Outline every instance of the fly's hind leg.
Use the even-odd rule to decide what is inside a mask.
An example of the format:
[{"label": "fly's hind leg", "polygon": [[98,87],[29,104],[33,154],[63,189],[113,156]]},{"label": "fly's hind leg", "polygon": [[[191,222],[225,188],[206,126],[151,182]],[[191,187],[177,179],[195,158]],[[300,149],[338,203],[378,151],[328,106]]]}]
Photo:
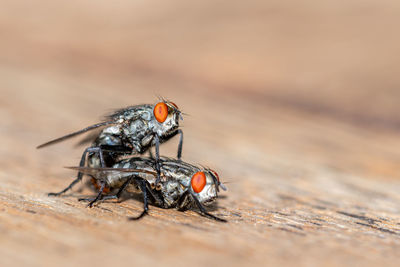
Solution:
[{"label": "fly's hind leg", "polygon": [[[78,201],[93,202],[94,205],[94,202],[99,202],[102,201],[100,202],[107,200],[114,199],[118,198],[113,195],[101,195],[101,197],[96,201],[94,200],[97,199],[92,197],[88,198],[79,198]],[[92,179],[95,179],[95,177],[91,175],[88,175],[92,177]],[[103,188],[103,192],[105,191]]]},{"label": "fly's hind leg", "polygon": [[[135,176],[130,176],[125,183],[119,188],[118,192],[114,195],[100,196],[102,197],[97,200],[97,202],[102,201],[114,199],[119,199],[124,191],[125,191],[128,185],[132,183],[135,179],[139,179]],[[153,192],[152,191],[149,184],[145,181],[143,181],[145,184],[147,190],[146,195],[147,193],[149,198],[150,196],[154,202],[158,205],[161,206],[163,205],[163,201]],[[85,201],[92,202],[97,198],[82,198],[78,200],[81,201]],[[143,180],[139,180],[139,185],[141,192],[145,192],[144,188],[141,184]]]},{"label": "fly's hind leg", "polygon": [[[107,196],[103,196],[98,200],[97,201],[97,202],[102,201],[114,199],[116,199],[118,198],[114,195],[111,195]],[[78,201],[82,201],[91,202],[95,200],[97,198],[79,198]]]},{"label": "fly's hind leg", "polygon": [[[127,181],[123,184],[115,195],[103,196],[100,200],[102,201],[112,199],[119,199],[123,192],[130,183],[134,180],[135,176],[130,176]],[[81,200],[85,200],[87,199],[83,199]]]},{"label": "fly's hind leg", "polygon": [[93,207],[93,204],[97,202],[98,200],[102,199],[102,195],[105,187],[105,183],[103,181],[101,184],[101,187],[99,191],[97,196],[91,201],[90,202],[88,205],[88,207]]},{"label": "fly's hind leg", "polygon": [[139,185],[140,188],[143,194],[144,208],[143,212],[138,216],[136,217],[129,217],[129,220],[138,220],[145,216],[145,215],[149,213],[147,213],[149,208],[148,205],[148,194],[147,196],[148,191],[146,190],[148,190],[147,186],[146,181],[142,179],[143,180],[138,181]]},{"label": "fly's hind leg", "polygon": [[[105,167],[105,166],[102,148],[98,147],[90,147],[86,149],[85,148],[84,154],[83,152],[79,167],[83,167],[85,166],[87,153],[98,153],[99,155],[101,167]],[[77,183],[82,180],[83,174],[82,172],[78,172],[77,178],[71,182],[71,184],[61,191],[57,193],[48,193],[48,196],[58,196],[65,193],[66,192],[71,189]]]}]

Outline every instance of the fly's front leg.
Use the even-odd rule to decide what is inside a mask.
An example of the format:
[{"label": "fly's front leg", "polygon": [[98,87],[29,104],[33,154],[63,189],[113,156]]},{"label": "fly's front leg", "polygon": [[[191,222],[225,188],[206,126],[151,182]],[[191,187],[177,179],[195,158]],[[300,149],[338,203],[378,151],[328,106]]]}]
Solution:
[{"label": "fly's front leg", "polygon": [[215,216],[207,212],[203,205],[200,202],[197,198],[197,197],[192,194],[190,194],[192,199],[194,200],[196,204],[200,211],[200,214],[211,219],[221,222],[227,222],[226,220]]},{"label": "fly's front leg", "polygon": [[180,160],[181,160],[183,147],[183,131],[180,129],[177,130],[170,136],[173,137],[179,134],[180,135],[177,154],[177,159]]},{"label": "fly's front leg", "polygon": [[178,148],[177,157],[178,160],[181,160],[182,153],[183,141],[183,131],[180,129],[177,130],[177,131],[180,136]]},{"label": "fly's front leg", "polygon": [[129,220],[138,220],[140,219],[147,214],[149,208],[148,205],[147,187],[146,182],[145,180],[140,180],[139,182],[139,186],[143,194],[144,208],[143,212],[138,216],[136,217],[130,217]]},{"label": "fly's front leg", "polygon": [[[99,155],[101,167],[105,167],[104,159],[102,149],[99,147],[88,147],[90,148],[86,148],[82,155],[79,167],[84,167],[86,162],[87,153],[98,153]],[[48,193],[48,196],[58,196],[66,192],[71,189],[77,183],[82,180],[83,174],[82,172],[78,172],[77,178],[71,182],[71,184],[67,187],[61,191],[57,193]]]}]

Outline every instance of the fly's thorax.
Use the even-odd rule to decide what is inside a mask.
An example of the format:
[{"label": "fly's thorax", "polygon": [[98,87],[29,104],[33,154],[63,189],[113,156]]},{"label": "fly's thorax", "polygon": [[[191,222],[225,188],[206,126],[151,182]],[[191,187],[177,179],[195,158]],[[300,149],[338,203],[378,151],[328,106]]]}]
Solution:
[{"label": "fly's thorax", "polygon": [[[124,125],[122,132],[124,136],[124,140],[134,147],[135,151],[138,153],[143,153],[149,147],[153,137],[153,135],[149,126],[149,121],[141,117],[137,117],[139,118],[126,122]],[[146,112],[142,113],[146,115]]]},{"label": "fly's thorax", "polygon": [[119,122],[120,123],[124,121],[128,121],[137,119],[139,117],[146,119],[146,115],[148,117],[150,113],[151,114],[153,107],[153,105],[147,104],[141,104],[143,105],[139,105],[128,107],[124,109],[119,110],[109,116],[109,118],[111,118],[115,121]]},{"label": "fly's thorax", "polygon": [[147,127],[148,129],[147,123],[146,121],[140,118],[134,120],[132,120],[125,123],[123,128],[122,129],[124,135],[132,139],[136,140],[138,139],[137,137],[145,134]]},{"label": "fly's thorax", "polygon": [[161,193],[163,197],[164,203],[168,209],[169,208],[176,206],[181,197],[187,189],[184,187],[176,180],[170,178],[165,181],[162,182]]}]

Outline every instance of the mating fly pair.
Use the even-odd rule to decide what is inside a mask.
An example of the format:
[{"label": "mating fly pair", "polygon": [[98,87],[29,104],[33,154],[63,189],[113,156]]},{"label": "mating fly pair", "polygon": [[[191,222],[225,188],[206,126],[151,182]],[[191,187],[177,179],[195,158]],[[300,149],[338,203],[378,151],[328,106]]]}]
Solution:
[{"label": "mating fly pair", "polygon": [[[148,104],[133,106],[118,110],[110,115],[106,116],[104,121],[67,135],[53,140],[38,146],[40,148],[54,144],[97,128],[104,127],[94,139],[92,145],[84,150],[79,164],[77,178],[65,189],[57,193],[49,193],[49,196],[58,196],[70,190],[77,182],[81,181],[84,173],[88,174],[104,188],[100,190],[97,198],[92,199],[89,205],[90,207],[101,198],[105,187],[116,189],[117,184],[103,182],[110,173],[120,172],[129,173],[131,177],[136,173],[141,173],[137,178],[127,179],[127,185],[121,184],[119,196],[132,181],[143,194],[145,199],[145,213],[147,209],[147,193],[152,198],[158,194],[158,199],[153,199],[155,204],[161,207],[172,207],[177,205],[166,204],[168,192],[160,190],[167,187],[173,182],[167,180],[172,179],[183,188],[190,189],[187,183],[176,182],[176,176],[182,175],[178,170],[187,168],[188,164],[181,161],[183,138],[183,134],[179,127],[179,121],[182,117],[181,112],[175,103],[167,101],[162,101],[154,105]],[[170,172],[174,171],[170,168],[167,175],[162,165],[167,162],[160,159],[159,145],[180,133],[180,138],[178,147],[177,160],[171,165],[181,165],[176,171],[175,176]],[[184,197],[178,201],[183,201],[178,208],[191,206],[185,203],[196,203],[202,214],[217,220],[223,220],[205,212],[200,196],[195,191],[183,190],[175,193]],[[125,162],[121,158],[138,154],[143,154],[153,146],[155,146],[155,158],[145,160],[140,164]],[[144,162],[153,170],[146,170],[147,174],[156,178],[151,184],[143,177]],[[189,176],[185,179],[181,176],[180,181],[186,180],[191,178],[193,173],[186,172]],[[124,162],[126,168],[119,168],[118,164]],[[149,184],[151,188],[145,189],[144,184]],[[214,190],[218,191],[219,181]],[[102,177],[93,174],[94,171]],[[156,195],[155,191],[162,191]],[[202,178],[200,185],[205,180]],[[216,173],[211,171],[215,177]],[[154,183],[154,188],[150,185]],[[191,197],[192,202],[188,201]]]}]

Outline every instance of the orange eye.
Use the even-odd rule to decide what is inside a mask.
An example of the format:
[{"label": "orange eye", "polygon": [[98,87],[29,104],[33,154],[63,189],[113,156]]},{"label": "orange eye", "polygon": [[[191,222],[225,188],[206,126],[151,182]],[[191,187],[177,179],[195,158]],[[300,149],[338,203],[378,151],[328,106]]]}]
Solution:
[{"label": "orange eye", "polygon": [[206,177],[204,173],[202,172],[196,172],[192,177],[191,184],[194,191],[194,192],[199,193],[202,191],[206,184]]},{"label": "orange eye", "polygon": [[167,105],[163,102],[159,102],[161,103],[156,104],[153,111],[154,115],[158,122],[163,123],[166,119],[168,115],[168,109]]},{"label": "orange eye", "polygon": [[179,110],[178,106],[173,102],[169,102],[169,104],[170,104],[176,108],[178,110]]}]

